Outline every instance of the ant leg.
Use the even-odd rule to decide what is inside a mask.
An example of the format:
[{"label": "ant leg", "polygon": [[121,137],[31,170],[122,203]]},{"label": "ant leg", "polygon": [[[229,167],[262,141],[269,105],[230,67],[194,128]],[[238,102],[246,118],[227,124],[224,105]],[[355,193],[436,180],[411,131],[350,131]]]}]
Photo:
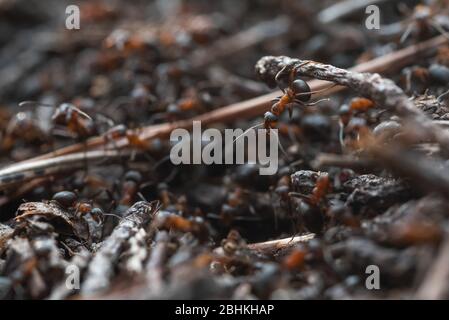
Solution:
[{"label": "ant leg", "polygon": [[84,140],[83,143],[84,154],[83,152],[84,170],[85,168],[84,172],[83,181],[86,177],[87,179],[89,169],[88,165],[87,150],[87,140]]},{"label": "ant leg", "polygon": [[287,64],[276,74],[275,79],[276,83],[283,93],[285,93],[286,86],[284,82],[283,84],[281,77],[286,73],[286,69],[291,66],[289,65],[291,64]]},{"label": "ant leg", "polygon": [[276,133],[277,132],[270,129],[266,131],[268,132],[268,133],[272,131],[277,136],[278,144],[279,148],[286,158],[288,160],[290,160],[290,156],[288,154],[285,150],[280,140],[280,136]]},{"label": "ant leg", "polygon": [[291,197],[294,197],[302,199],[307,201],[311,201],[309,200],[311,199],[309,195],[301,194],[303,193],[294,192],[290,192],[287,194]]},{"label": "ant leg", "polygon": [[441,102],[443,99],[444,98],[449,94],[449,90],[446,91],[439,96],[437,97],[437,101]]},{"label": "ant leg", "polygon": [[339,122],[339,141],[342,148],[343,150],[346,147],[344,139],[344,125],[342,121],[340,119]]},{"label": "ant leg", "polygon": [[285,72],[285,71],[289,65],[287,64],[279,71],[278,72],[275,77],[275,80],[278,84],[280,82],[280,78]]},{"label": "ant leg", "polygon": [[446,38],[449,39],[449,33],[442,27],[440,23],[439,23],[435,20],[434,19],[430,19],[430,22],[433,27]]},{"label": "ant leg", "polygon": [[410,35],[413,30],[414,26],[413,23],[410,23],[407,27],[407,28],[402,35],[400,39],[400,42],[401,44],[405,42]]},{"label": "ant leg", "polygon": [[293,109],[292,104],[288,104],[287,107],[289,118],[290,120],[292,117]]},{"label": "ant leg", "polygon": [[132,161],[133,163],[136,157],[137,151],[134,147],[131,152],[130,159],[131,163]]},{"label": "ant leg", "polygon": [[305,106],[314,106],[322,102],[329,101],[331,100],[329,98],[325,98],[323,99],[322,99],[312,102],[305,104]]}]

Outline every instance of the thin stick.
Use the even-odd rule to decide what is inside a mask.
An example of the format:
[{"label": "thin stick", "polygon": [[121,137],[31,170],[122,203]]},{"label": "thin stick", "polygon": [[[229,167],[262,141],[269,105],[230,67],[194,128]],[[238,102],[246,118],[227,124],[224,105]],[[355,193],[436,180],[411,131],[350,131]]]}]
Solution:
[{"label": "thin stick", "polygon": [[276,251],[280,250],[285,249],[299,243],[307,242],[314,238],[316,234],[311,233],[300,236],[291,237],[269,241],[250,244],[246,247],[251,250],[266,251]]},{"label": "thin stick", "polygon": [[46,159],[24,162],[13,165],[0,170],[0,191],[15,184],[41,177],[46,176],[67,170],[73,170],[84,166],[84,161],[94,161],[103,160],[106,158],[115,158],[124,156],[127,154],[116,150],[95,150],[97,151],[82,152]]}]

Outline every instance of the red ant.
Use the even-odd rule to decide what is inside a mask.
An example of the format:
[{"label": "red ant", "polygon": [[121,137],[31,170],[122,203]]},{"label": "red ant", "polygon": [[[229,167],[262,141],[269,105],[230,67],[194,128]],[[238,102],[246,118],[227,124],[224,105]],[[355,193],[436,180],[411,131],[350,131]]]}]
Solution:
[{"label": "red ant", "polygon": [[[66,127],[70,133],[75,135],[79,140],[84,140],[89,137],[97,135],[97,131],[94,120],[88,115],[72,104],[68,103],[62,103],[56,108],[54,113],[51,118],[52,122],[56,125],[60,125]],[[19,104],[20,107],[31,105],[35,105],[49,107],[54,107],[53,105],[45,104],[32,101],[24,101]]]},{"label": "red ant", "polygon": [[125,174],[124,181],[122,188],[122,196],[119,202],[120,205],[127,206],[131,206],[135,201],[135,199],[138,194],[140,189],[140,185],[142,181],[142,175],[137,171],[129,171]]},{"label": "red ant", "polygon": [[111,128],[104,135],[105,141],[115,141],[121,138],[126,138],[130,146],[137,149],[143,150],[147,150],[151,147],[151,143],[146,140],[141,138],[139,134],[139,130],[130,130],[126,128],[126,126],[121,124]]},{"label": "red ant", "polygon": [[410,34],[414,31],[420,36],[424,35],[429,33],[430,29],[433,28],[439,32],[440,34],[449,39],[449,34],[443,27],[440,22],[436,19],[441,13],[446,8],[438,8],[436,4],[433,6],[428,6],[420,4],[414,7],[412,12],[407,8],[403,9],[411,16],[406,20],[410,21],[406,29],[402,35],[400,39],[400,43],[403,43],[408,38]]},{"label": "red ant", "polygon": [[[274,104],[272,105],[271,110],[265,113],[264,118],[264,127],[268,130],[275,127],[279,117],[287,107],[289,113],[289,117],[291,118],[293,109],[293,104],[297,104],[301,106],[308,106],[315,105],[323,100],[305,104],[310,101],[312,94],[320,92],[328,89],[331,87],[316,91],[311,91],[310,86],[302,79],[296,75],[297,68],[292,68],[291,64],[287,64],[275,75],[275,80],[284,94],[281,96],[273,100]],[[291,68],[291,71],[287,75],[287,79],[285,79],[286,70]],[[285,80],[287,80],[287,86],[285,86]]]},{"label": "red ant", "polygon": [[357,118],[353,117],[356,113],[365,112],[369,111],[375,107],[375,103],[371,100],[366,98],[361,97],[357,97],[352,99],[349,105],[344,105],[340,108],[339,113],[339,127],[340,125],[339,136],[340,143],[343,147],[345,146],[344,137],[344,132],[347,127],[350,131],[354,131],[358,134],[360,130],[366,129],[366,121],[361,118]]},{"label": "red ant", "polygon": [[33,119],[29,113],[25,112],[19,112],[11,118],[7,124],[4,136],[0,148],[4,150],[9,150],[13,147],[17,140],[21,140],[27,143],[38,143],[39,145],[45,143],[49,143],[51,139],[42,127]]},{"label": "red ant", "polygon": [[[329,89],[335,86],[335,84],[321,90],[311,91],[311,89],[307,82],[300,78],[296,73],[297,68],[305,64],[310,63],[310,61],[308,61],[303,64],[295,67],[296,62],[292,62],[284,66],[275,76],[275,80],[281,90],[285,94],[273,100],[274,104],[272,105],[271,110],[266,112],[264,115],[264,121],[262,124],[258,124],[248,129],[234,140],[234,142],[251,130],[263,125],[268,133],[276,127],[279,117],[287,107],[290,117],[291,119],[294,104],[302,106],[313,106],[323,101],[327,101],[329,99],[324,99],[313,102],[309,102],[311,98],[312,94],[318,93]],[[281,144],[279,144],[281,150],[285,155],[286,153],[283,149]],[[288,69],[292,69],[291,70],[287,72]]]},{"label": "red ant", "polygon": [[331,188],[331,182],[327,173],[320,173],[315,183],[315,186],[312,191],[311,195],[305,195],[300,193],[294,192],[290,192],[288,196],[303,198],[301,199],[305,200],[300,202],[299,209],[302,215],[305,226],[312,232],[316,233],[320,233],[323,227],[324,223],[324,219],[322,207],[322,204],[326,196],[329,192]]},{"label": "red ant", "polygon": [[290,192],[289,195],[303,198],[305,201],[314,206],[318,206],[327,194],[329,192],[331,184],[330,181],[329,177],[327,173],[319,173],[317,179],[315,183],[315,187],[313,189],[311,195],[304,195],[300,193],[294,192]]}]

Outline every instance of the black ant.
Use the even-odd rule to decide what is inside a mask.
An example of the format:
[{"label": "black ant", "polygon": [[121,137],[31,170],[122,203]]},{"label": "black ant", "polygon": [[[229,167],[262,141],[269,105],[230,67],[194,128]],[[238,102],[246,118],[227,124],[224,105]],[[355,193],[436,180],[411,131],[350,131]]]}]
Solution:
[{"label": "black ant", "polygon": [[137,171],[132,170],[126,173],[124,178],[124,182],[122,186],[121,198],[119,204],[123,206],[131,206],[135,201],[136,197],[138,194],[140,189],[140,185],[142,181],[142,175]]},{"label": "black ant", "polygon": [[[87,114],[72,104],[68,103],[61,103],[55,110],[53,114],[51,119],[54,124],[62,126],[68,129],[71,134],[75,135],[78,140],[84,140],[90,137],[98,134],[95,124],[94,120]],[[54,105],[47,104],[31,101],[24,101],[19,104],[20,107],[31,105],[37,106],[54,107]]]},{"label": "black ant", "polygon": [[0,147],[4,150],[9,150],[16,144],[17,140],[21,140],[27,143],[36,143],[41,144],[46,143],[50,143],[50,138],[47,132],[40,126],[38,122],[33,119],[31,115],[27,112],[17,112],[9,121],[6,127],[5,133]]}]

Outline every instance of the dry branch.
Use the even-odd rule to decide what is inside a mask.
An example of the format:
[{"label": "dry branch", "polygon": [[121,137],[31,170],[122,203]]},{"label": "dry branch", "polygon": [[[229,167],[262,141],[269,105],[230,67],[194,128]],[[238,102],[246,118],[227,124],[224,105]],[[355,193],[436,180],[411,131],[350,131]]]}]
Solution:
[{"label": "dry branch", "polygon": [[126,242],[137,233],[140,228],[148,224],[154,212],[155,207],[149,203],[141,201],[134,204],[131,208],[127,210],[122,220],[109,237],[104,242],[89,265],[85,279],[81,286],[81,295],[93,295],[109,288],[110,280],[114,273],[115,265],[124,249]]},{"label": "dry branch", "polygon": [[248,244],[247,248],[251,250],[270,252],[270,253],[288,248],[297,244],[300,243],[309,241],[315,237],[315,234],[311,233],[300,236],[286,238],[263,242]]}]

